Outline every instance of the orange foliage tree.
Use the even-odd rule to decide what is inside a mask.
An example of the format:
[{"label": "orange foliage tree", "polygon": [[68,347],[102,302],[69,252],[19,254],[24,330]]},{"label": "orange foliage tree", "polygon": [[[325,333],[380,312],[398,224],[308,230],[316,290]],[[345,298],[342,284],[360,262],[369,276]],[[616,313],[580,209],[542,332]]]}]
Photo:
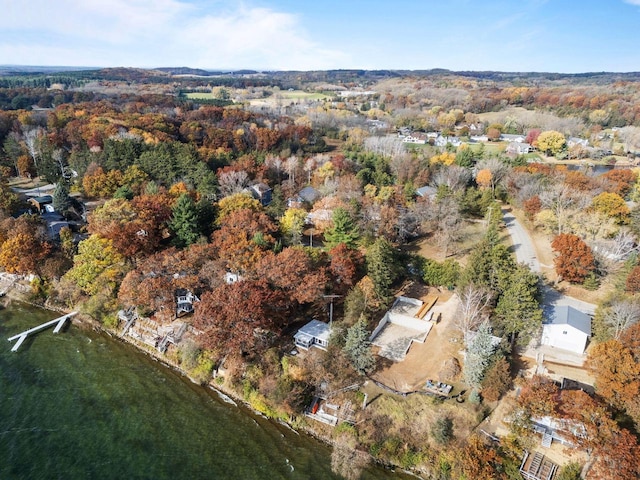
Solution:
[{"label": "orange foliage tree", "polygon": [[554,262],[556,273],[563,279],[573,283],[581,283],[595,268],[595,260],[591,250],[585,242],[576,235],[572,234],[561,234],[555,237],[551,245],[553,250],[557,253]]}]

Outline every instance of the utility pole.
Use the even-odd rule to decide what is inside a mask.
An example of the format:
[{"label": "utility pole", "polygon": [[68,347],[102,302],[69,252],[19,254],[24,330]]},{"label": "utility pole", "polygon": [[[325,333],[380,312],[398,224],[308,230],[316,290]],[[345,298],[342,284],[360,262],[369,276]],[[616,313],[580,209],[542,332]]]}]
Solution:
[{"label": "utility pole", "polygon": [[329,324],[331,328],[333,317],[333,307],[334,299],[337,298],[341,297],[343,295],[325,295],[322,297],[330,299],[330,311],[329,315],[330,319],[330,323]]}]

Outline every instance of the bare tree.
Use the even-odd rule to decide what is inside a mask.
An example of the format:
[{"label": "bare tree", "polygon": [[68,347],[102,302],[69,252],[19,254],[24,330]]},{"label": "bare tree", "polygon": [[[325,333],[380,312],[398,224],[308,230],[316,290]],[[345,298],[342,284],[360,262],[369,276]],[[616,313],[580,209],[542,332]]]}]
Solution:
[{"label": "bare tree", "polygon": [[509,166],[499,159],[495,158],[489,158],[491,159],[482,160],[477,163],[475,168],[477,172],[484,170],[488,170],[491,174],[491,189],[495,194],[495,188],[502,180],[505,176],[509,170]]},{"label": "bare tree", "polygon": [[44,134],[44,130],[42,127],[38,127],[22,126],[25,144],[29,153],[33,160],[37,171],[38,167],[38,158],[41,154],[40,139]]},{"label": "bare tree", "polygon": [[289,181],[293,187],[295,185],[295,181],[296,174],[299,168],[299,158],[294,155],[288,158],[285,162],[285,169],[289,177]]},{"label": "bare tree", "polygon": [[238,171],[230,171],[221,173],[218,178],[218,181],[221,193],[226,196],[241,192],[248,184],[248,173],[242,169]]},{"label": "bare tree", "polygon": [[618,138],[623,142],[625,150],[626,152],[640,150],[640,128],[633,126],[625,126],[617,131]]},{"label": "bare tree", "polygon": [[469,332],[474,331],[482,322],[488,318],[489,310],[493,296],[490,290],[485,287],[478,286],[472,283],[463,287],[457,292],[459,299],[459,305],[455,317],[454,324],[466,340]]},{"label": "bare tree", "polygon": [[364,141],[364,149],[371,152],[388,157],[393,158],[401,156],[405,154],[406,150],[405,146],[401,139],[396,136],[389,135],[383,137],[377,136],[367,137]]},{"label": "bare tree", "polygon": [[574,213],[585,209],[591,202],[590,194],[586,195],[585,193],[576,191],[563,183],[559,183],[546,190],[539,195],[543,208],[551,210],[555,214],[557,221],[557,234],[563,233],[568,224],[570,216]]},{"label": "bare tree", "polygon": [[433,185],[437,187],[446,186],[450,191],[455,192],[463,190],[467,185],[471,179],[471,172],[466,168],[456,165],[452,165],[448,167],[438,169],[434,175],[432,181]]},{"label": "bare tree", "polygon": [[277,175],[278,182],[282,181],[281,180],[281,174],[283,167],[283,160],[279,156],[275,155],[267,155],[265,159],[265,165],[270,169],[275,171]]},{"label": "bare tree", "polygon": [[640,303],[634,299],[627,299],[613,302],[604,317],[604,322],[610,330],[612,335],[615,339],[619,339],[620,336],[626,329],[635,324],[640,320]]},{"label": "bare tree", "polygon": [[444,252],[444,258],[448,256],[450,247],[462,238],[463,219],[460,211],[458,202],[451,196],[447,196],[440,199],[432,204],[433,206],[428,220],[434,232],[434,236],[438,245]]}]

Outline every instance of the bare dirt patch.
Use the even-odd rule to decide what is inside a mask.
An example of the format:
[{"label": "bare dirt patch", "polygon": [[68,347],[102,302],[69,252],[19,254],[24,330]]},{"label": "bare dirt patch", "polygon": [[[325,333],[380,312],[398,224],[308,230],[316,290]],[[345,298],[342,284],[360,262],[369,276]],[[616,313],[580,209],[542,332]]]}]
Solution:
[{"label": "bare dirt patch", "polygon": [[[453,319],[458,305],[458,297],[448,292],[442,292],[443,296],[433,308],[435,318],[441,318],[431,330],[423,344],[414,342],[411,346],[404,361],[400,362],[381,362],[380,368],[371,376],[376,380],[396,390],[406,392],[421,390],[427,379],[438,379],[438,373],[442,368],[444,361],[451,357],[458,358],[462,345],[457,341],[458,335],[453,323]],[[449,297],[446,301],[442,300]]]}]

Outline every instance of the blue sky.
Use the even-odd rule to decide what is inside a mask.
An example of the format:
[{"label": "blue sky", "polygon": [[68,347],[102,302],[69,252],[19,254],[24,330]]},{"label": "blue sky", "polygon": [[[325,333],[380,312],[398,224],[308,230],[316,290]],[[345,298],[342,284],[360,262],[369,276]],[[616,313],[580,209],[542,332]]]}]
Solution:
[{"label": "blue sky", "polygon": [[357,0],[55,0],[0,0],[0,64],[145,67],[186,66],[213,69],[252,69],[299,70],[343,68],[381,69],[419,69],[446,68],[454,70],[542,71],[572,73],[594,71],[640,71],[640,0]]}]

